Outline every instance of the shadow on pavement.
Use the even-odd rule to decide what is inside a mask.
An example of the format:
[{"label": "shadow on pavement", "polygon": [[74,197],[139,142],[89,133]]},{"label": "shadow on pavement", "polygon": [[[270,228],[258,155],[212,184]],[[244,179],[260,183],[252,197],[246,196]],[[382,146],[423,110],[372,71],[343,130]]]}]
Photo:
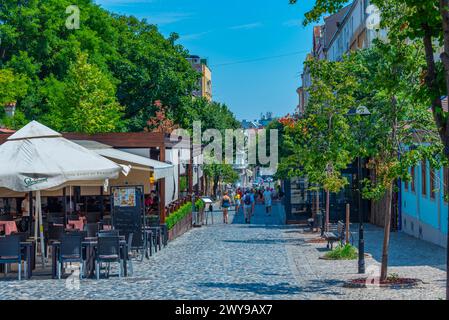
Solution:
[{"label": "shadow on pavement", "polygon": [[261,295],[269,295],[267,296],[276,295],[289,295],[301,293],[301,288],[297,286],[293,286],[288,283],[281,283],[273,285],[262,283],[228,283],[210,282],[198,284],[201,287],[212,288],[227,289],[231,289],[240,292],[249,292]]},{"label": "shadow on pavement", "polygon": [[300,239],[251,239],[247,240],[225,240],[222,242],[231,243],[235,243],[256,244],[262,244],[267,245],[278,244],[287,245],[285,244],[294,245],[299,245],[304,244],[304,240]]}]

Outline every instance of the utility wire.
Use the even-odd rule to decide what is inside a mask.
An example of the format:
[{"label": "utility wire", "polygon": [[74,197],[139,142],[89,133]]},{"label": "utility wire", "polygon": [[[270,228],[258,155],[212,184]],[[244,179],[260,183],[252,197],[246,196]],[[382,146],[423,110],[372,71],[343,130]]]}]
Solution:
[{"label": "utility wire", "polygon": [[310,52],[308,50],[304,50],[304,51],[293,52],[291,53],[279,55],[270,56],[252,59],[238,61],[225,63],[217,64],[210,66],[213,67],[220,67],[233,65],[240,64],[249,63],[267,60],[285,57],[297,55]]}]

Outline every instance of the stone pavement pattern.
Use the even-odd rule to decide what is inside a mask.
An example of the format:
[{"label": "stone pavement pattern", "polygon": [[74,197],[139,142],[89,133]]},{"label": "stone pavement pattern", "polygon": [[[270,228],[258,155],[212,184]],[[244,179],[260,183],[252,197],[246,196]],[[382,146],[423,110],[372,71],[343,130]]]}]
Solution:
[{"label": "stone pavement pattern", "polygon": [[[231,213],[230,219],[233,223],[229,225],[221,224],[221,213],[215,213],[215,224],[192,230],[171,243],[148,260],[134,262],[134,276],[126,278],[111,277],[107,280],[83,280],[67,287],[67,280],[53,280],[36,277],[29,281],[17,281],[11,277],[4,280],[0,277],[0,299],[205,299],[438,299],[444,297],[444,272],[445,250],[402,234],[392,234],[391,271],[404,276],[419,277],[427,283],[418,288],[397,290],[375,289],[346,289],[341,286],[344,280],[356,277],[357,261],[340,262],[319,260],[325,251],[326,244],[311,244],[306,241],[318,238],[297,226],[281,226],[283,210],[279,205],[274,207],[273,216],[265,216],[264,208],[258,206],[251,225],[244,225],[242,212],[235,216]],[[379,262],[382,230],[370,226],[367,232],[367,249],[374,257],[367,260],[367,267]]]}]

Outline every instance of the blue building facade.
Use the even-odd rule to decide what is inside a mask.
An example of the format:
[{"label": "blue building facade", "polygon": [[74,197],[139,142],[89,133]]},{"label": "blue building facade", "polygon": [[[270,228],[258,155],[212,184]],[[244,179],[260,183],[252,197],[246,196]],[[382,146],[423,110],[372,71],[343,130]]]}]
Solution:
[{"label": "blue building facade", "polygon": [[449,182],[449,172],[447,168],[435,169],[431,168],[428,161],[423,161],[421,164],[409,169],[412,176],[412,181],[408,182],[402,182],[400,196],[401,207],[400,214],[400,229],[404,232],[413,236],[436,244],[445,247],[447,246],[448,223],[448,204],[444,196],[446,188],[445,187]]}]

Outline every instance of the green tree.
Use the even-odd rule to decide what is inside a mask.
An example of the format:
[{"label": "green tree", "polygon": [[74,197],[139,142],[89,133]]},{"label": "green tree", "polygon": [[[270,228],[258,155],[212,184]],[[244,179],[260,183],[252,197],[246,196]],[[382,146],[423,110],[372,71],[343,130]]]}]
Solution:
[{"label": "green tree", "polygon": [[[365,142],[359,145],[358,155],[371,159],[368,165],[375,175],[375,179],[366,181],[364,191],[364,197],[376,201],[385,199],[387,206],[384,219],[384,237],[381,272],[381,281],[386,280],[388,275],[388,256],[393,200],[393,194],[397,179],[409,180],[409,167],[416,165],[419,160],[429,160],[434,167],[442,164],[438,162],[442,157],[435,156],[442,153],[443,149],[438,137],[438,132],[427,104],[417,97],[420,85],[422,69],[426,67],[422,47],[418,44],[410,44],[400,41],[385,43],[377,40],[371,49],[359,51],[351,56],[351,60],[353,71],[359,82],[363,84],[355,94],[358,98],[358,105],[367,106],[371,113],[368,119],[351,119],[353,128],[352,132],[356,132],[362,129]],[[416,149],[409,147],[418,145]]]},{"label": "green tree", "polygon": [[[449,89],[449,0],[431,0],[427,1],[417,0],[373,0],[370,2],[378,6],[381,12],[381,27],[388,29],[388,38],[422,42],[424,46],[426,66],[423,71],[421,87],[420,98],[425,98],[432,107],[432,112],[439,136],[444,147],[445,157],[449,160],[449,117],[442,104],[442,97],[448,95]],[[304,23],[306,25],[312,22],[317,22],[325,13],[335,13],[348,3],[343,0],[321,0],[316,2],[312,9],[306,13]],[[449,273],[447,273],[446,299],[449,300]],[[435,58],[439,53],[440,61]],[[289,0],[293,4],[298,0]],[[447,246],[449,249],[449,237]],[[449,269],[449,257],[447,264]],[[449,190],[449,186],[445,187]]]},{"label": "green tree", "polygon": [[[93,0],[29,0],[25,1],[9,0],[2,0],[0,7],[0,68],[12,68],[15,73],[22,73],[30,78],[28,94],[17,101],[18,109],[23,111],[27,118],[39,120],[47,117],[48,111],[54,107],[49,105],[55,93],[50,90],[52,86],[60,87],[56,82],[65,82],[71,65],[76,62],[80,51],[88,54],[90,64],[95,66],[117,86],[116,97],[119,103],[125,107],[126,130],[141,131],[147,126],[147,121],[156,113],[153,105],[156,100],[161,100],[167,108],[167,115],[172,118],[181,117],[183,98],[188,96],[196,86],[199,75],[186,59],[188,52],[176,42],[177,36],[173,34],[166,38],[158,31],[157,27],[134,17],[123,16],[110,13],[95,4]],[[80,29],[69,30],[65,25],[67,17],[66,8],[74,4],[80,8]],[[54,122],[64,122],[64,118],[57,120],[54,115]]]},{"label": "green tree", "polygon": [[212,180],[213,184],[213,194],[216,198],[219,184],[222,183],[235,183],[239,179],[239,175],[233,170],[232,165],[226,164],[214,163],[212,164],[207,164],[203,166],[204,173],[206,177]]},{"label": "green tree", "polygon": [[17,100],[26,95],[28,87],[28,81],[27,77],[21,74],[15,74],[12,69],[6,68],[8,69],[0,69],[0,124],[7,127],[11,129],[17,129],[26,123],[25,116],[18,108],[15,112],[14,117],[8,117],[5,115],[4,108],[8,105],[16,105]]},{"label": "green tree", "polygon": [[236,129],[240,127],[240,124],[235,117],[235,116],[226,104],[219,103],[213,101],[211,102],[204,98],[191,97],[189,96],[183,98],[181,109],[175,117],[175,122],[179,124],[183,128],[187,130],[191,130],[191,127],[194,121],[201,121],[202,129],[203,132],[208,129],[217,129],[224,135],[226,129]]},{"label": "green tree", "polygon": [[51,87],[55,88],[60,85],[59,89],[54,90],[62,94],[53,95],[48,103],[51,107],[49,114],[44,117],[45,122],[57,130],[91,133],[110,132],[120,130],[121,126],[120,122],[123,112],[123,108],[117,101],[115,94],[115,87],[108,77],[102,73],[100,69],[94,65],[88,63],[86,53],[80,53],[76,62],[70,66],[66,82],[61,84],[56,81]]},{"label": "green tree", "polygon": [[[359,157],[371,159],[368,166],[375,174],[375,180],[365,180],[363,196],[378,202],[385,197],[389,208],[385,214],[385,233],[383,250],[381,279],[385,280],[387,275],[392,199],[396,179],[410,179],[408,168],[423,159],[429,159],[434,167],[441,165],[441,156],[442,148],[434,122],[426,104],[416,93],[420,89],[421,73],[425,64],[422,46],[400,42],[383,43],[378,40],[373,47],[350,54],[341,62],[317,61],[312,60],[307,62],[312,75],[312,85],[309,90],[310,98],[305,117],[286,127],[286,144],[293,152],[281,162],[281,171],[291,165],[288,174],[293,175],[303,174],[307,176],[312,183],[323,186],[326,191],[337,192],[347,183],[341,175],[341,170],[345,169]],[[370,117],[348,116],[348,111],[360,106],[366,106],[371,112]]]},{"label": "green tree", "polygon": [[12,69],[0,69],[0,107],[4,107],[8,103],[15,103],[18,98],[22,97],[26,94],[27,88],[27,84],[26,77],[22,75],[14,73]]},{"label": "green tree", "polygon": [[347,180],[341,175],[341,170],[346,169],[347,165],[352,161],[350,131],[346,116],[348,112],[355,104],[353,93],[358,84],[355,78],[348,73],[346,62],[335,62],[310,60],[305,63],[310,67],[313,82],[309,92],[309,102],[305,117],[296,122],[292,123],[285,128],[286,133],[284,147],[290,154],[282,160],[280,167],[281,171],[289,167],[287,174],[291,176],[306,175],[312,183],[323,186],[326,191],[337,192],[347,184]]}]

